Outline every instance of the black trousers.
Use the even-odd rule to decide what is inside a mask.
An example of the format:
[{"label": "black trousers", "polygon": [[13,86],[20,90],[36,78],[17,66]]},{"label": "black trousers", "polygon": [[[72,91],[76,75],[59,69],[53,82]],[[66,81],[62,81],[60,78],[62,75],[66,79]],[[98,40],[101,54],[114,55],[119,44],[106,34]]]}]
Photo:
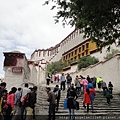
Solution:
[{"label": "black trousers", "polygon": [[49,105],[49,111],[48,120],[55,120],[55,105]]},{"label": "black trousers", "polygon": [[87,112],[89,112],[89,104],[87,102]]},{"label": "black trousers", "polygon": [[81,93],[81,87],[76,87],[76,93],[79,94]]},{"label": "black trousers", "polygon": [[107,97],[107,103],[110,104],[110,97]]},{"label": "black trousers", "polygon": [[61,83],[61,90],[65,90],[65,82],[63,80]]},{"label": "black trousers", "polygon": [[103,87],[102,90],[103,88],[103,94],[105,97],[105,91],[107,87]]},{"label": "black trousers", "polygon": [[56,109],[58,112],[59,107],[59,103],[60,99],[57,99]]},{"label": "black trousers", "polygon": [[4,120],[11,120],[12,118],[11,114],[12,110],[12,108],[9,104],[8,107],[6,111],[6,115],[4,116]]}]

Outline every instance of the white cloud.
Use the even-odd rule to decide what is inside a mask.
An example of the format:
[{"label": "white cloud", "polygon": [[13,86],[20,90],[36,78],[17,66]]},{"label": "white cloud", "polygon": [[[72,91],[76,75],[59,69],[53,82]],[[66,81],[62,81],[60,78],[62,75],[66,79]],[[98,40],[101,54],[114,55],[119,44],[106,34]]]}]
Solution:
[{"label": "white cloud", "polygon": [[18,46],[17,45],[16,50],[26,54],[26,57],[29,58],[30,58],[31,53],[35,50],[29,47],[22,46]]},{"label": "white cloud", "polygon": [[[0,59],[3,60],[3,52],[7,51],[18,50],[25,53],[27,55],[26,56],[30,57],[30,55],[35,49],[39,49],[46,48],[53,46],[57,44],[65,38],[74,28],[70,28],[70,26],[66,26],[64,29],[61,23],[57,24],[54,24],[55,22],[53,18],[54,15],[55,17],[56,11],[52,11],[50,10],[51,6],[42,6],[42,4],[46,1],[44,0],[0,0],[0,51]],[[0,68],[0,73],[2,70],[2,68]],[[4,62],[2,61],[0,61],[0,62]]]}]

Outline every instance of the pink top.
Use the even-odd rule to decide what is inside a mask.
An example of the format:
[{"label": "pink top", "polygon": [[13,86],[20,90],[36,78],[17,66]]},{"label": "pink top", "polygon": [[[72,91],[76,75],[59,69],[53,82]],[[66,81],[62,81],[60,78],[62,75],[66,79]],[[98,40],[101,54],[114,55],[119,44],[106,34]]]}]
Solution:
[{"label": "pink top", "polygon": [[88,85],[88,81],[85,79],[83,79],[83,85]]},{"label": "pink top", "polygon": [[14,104],[15,96],[12,92],[12,94],[8,95],[7,100],[7,104],[11,105],[12,109],[14,108]]}]

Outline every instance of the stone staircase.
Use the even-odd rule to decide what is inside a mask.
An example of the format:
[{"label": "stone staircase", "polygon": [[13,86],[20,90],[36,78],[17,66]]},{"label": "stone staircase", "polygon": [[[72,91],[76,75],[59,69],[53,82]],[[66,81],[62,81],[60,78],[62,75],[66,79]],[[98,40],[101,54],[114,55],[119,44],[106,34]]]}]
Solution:
[{"label": "stone staircase", "polygon": [[[120,113],[120,96],[116,93],[113,92],[113,99],[111,99],[111,104],[109,105],[107,104],[106,99],[103,95],[102,91],[96,90],[96,96],[94,102],[94,113],[92,113],[90,109],[89,113],[86,112],[87,110],[83,108],[83,103],[82,105],[83,99],[83,93],[80,97],[79,96],[77,100],[79,103],[80,110],[79,108],[79,110],[75,110],[75,115],[81,115],[79,116],[86,115],[84,116],[89,115],[103,115],[101,116],[106,115],[119,115]],[[43,115],[47,116],[48,114],[48,102],[46,101],[47,97],[47,94],[45,90],[45,86],[39,86],[38,92],[37,95],[38,99],[37,97],[37,102],[35,112],[36,110],[36,115]],[[68,115],[68,109],[65,109],[64,111],[63,102],[66,97],[67,91],[61,91],[61,97],[59,107],[58,113],[57,111],[56,116],[59,115]],[[53,87],[50,88],[53,90]]]}]

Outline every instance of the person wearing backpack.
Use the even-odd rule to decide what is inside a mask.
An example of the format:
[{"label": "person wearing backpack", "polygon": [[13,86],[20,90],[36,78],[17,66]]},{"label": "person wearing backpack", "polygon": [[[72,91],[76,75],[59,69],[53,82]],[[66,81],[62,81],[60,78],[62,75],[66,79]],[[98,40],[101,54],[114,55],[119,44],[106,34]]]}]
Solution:
[{"label": "person wearing backpack", "polygon": [[35,105],[37,101],[37,86],[34,86],[33,89],[33,94],[32,92],[33,100],[33,105],[34,103],[33,108],[33,119],[35,119]]},{"label": "person wearing backpack", "polygon": [[76,105],[74,103],[78,97],[77,95],[74,87],[73,84],[72,85],[67,92],[67,97],[66,95],[67,101],[67,107],[69,110],[69,115],[70,119],[74,120],[75,118],[75,112],[74,114],[75,111],[74,110],[76,109]]},{"label": "person wearing backpack", "polygon": [[90,86],[89,92],[90,90],[90,95],[91,105],[92,113],[94,113],[94,101],[96,94],[94,87]]},{"label": "person wearing backpack", "polygon": [[51,78],[49,72],[46,78],[46,84],[49,85],[50,83]]},{"label": "person wearing backpack", "polygon": [[103,80],[101,84],[103,90],[103,94],[105,97],[105,91],[107,87],[105,80],[104,82]]},{"label": "person wearing backpack", "polygon": [[65,84],[66,80],[65,79],[65,75],[66,74],[62,73],[60,78],[61,84],[61,90],[63,90],[64,92],[65,88]]},{"label": "person wearing backpack", "polygon": [[19,104],[20,106],[20,102],[21,96],[22,88],[17,88],[19,89],[15,92],[15,96],[14,107],[14,117],[13,115],[12,120],[20,120],[20,117],[19,119],[21,112],[21,110]]},{"label": "person wearing backpack", "polygon": [[0,84],[0,120],[3,120],[2,107],[3,98],[2,95],[3,91],[5,90],[6,84],[7,83],[3,82]]},{"label": "person wearing backpack", "polygon": [[[7,101],[8,91],[7,90],[3,90],[2,93],[2,102],[1,100],[2,104],[2,110],[1,108],[2,112],[2,116],[5,117],[7,108],[8,108]],[[0,120],[2,120],[1,118]]]},{"label": "person wearing backpack", "polygon": [[6,83],[4,82],[3,81],[0,85],[0,99],[2,96],[2,91],[5,90],[6,87]]},{"label": "person wearing backpack", "polygon": [[49,116],[48,120],[52,120],[50,119],[55,120],[55,108],[56,104],[55,100],[56,98],[55,99],[55,94],[53,91],[52,92],[50,87],[46,87],[46,91],[48,95],[47,101],[49,102],[49,109],[48,114],[49,112],[48,118]]},{"label": "person wearing backpack", "polygon": [[81,86],[80,82],[78,78],[78,76],[76,76],[75,80],[76,92],[78,96],[81,94]]},{"label": "person wearing backpack", "polygon": [[34,90],[28,93],[27,92],[27,96],[26,94],[23,99],[22,104],[23,105],[25,106],[26,114],[26,119],[24,120],[31,120],[36,117],[35,116],[34,110],[36,101],[36,96],[37,86],[34,86],[33,89]]},{"label": "person wearing backpack", "polygon": [[108,85],[108,87],[110,91],[111,95],[112,94],[113,88],[113,83],[112,85],[111,80]]},{"label": "person wearing backpack", "polygon": [[68,73],[66,77],[67,85],[67,89],[69,89],[72,81],[72,78],[69,73]]},{"label": "person wearing backpack", "polygon": [[105,94],[107,101],[108,105],[110,105],[110,99],[111,93],[108,87],[107,89],[106,87]]},{"label": "person wearing backpack", "polygon": [[6,114],[4,120],[11,120],[12,119],[12,115],[14,112],[14,105],[15,97],[15,93],[17,90],[17,88],[16,87],[12,87],[10,92],[9,93],[7,97],[7,104],[8,108],[6,110]]},{"label": "person wearing backpack", "polygon": [[56,85],[53,91],[55,93],[56,101],[57,99],[56,108],[56,113],[58,111],[60,98],[61,96],[61,91],[58,85]]},{"label": "person wearing backpack", "polygon": [[[31,91],[28,87],[28,83],[25,83],[25,86],[22,90],[21,102],[22,104],[23,98],[26,96],[24,95],[28,95],[26,94],[29,93]],[[22,105],[21,103],[21,120],[25,120],[25,105],[24,104]]]}]

